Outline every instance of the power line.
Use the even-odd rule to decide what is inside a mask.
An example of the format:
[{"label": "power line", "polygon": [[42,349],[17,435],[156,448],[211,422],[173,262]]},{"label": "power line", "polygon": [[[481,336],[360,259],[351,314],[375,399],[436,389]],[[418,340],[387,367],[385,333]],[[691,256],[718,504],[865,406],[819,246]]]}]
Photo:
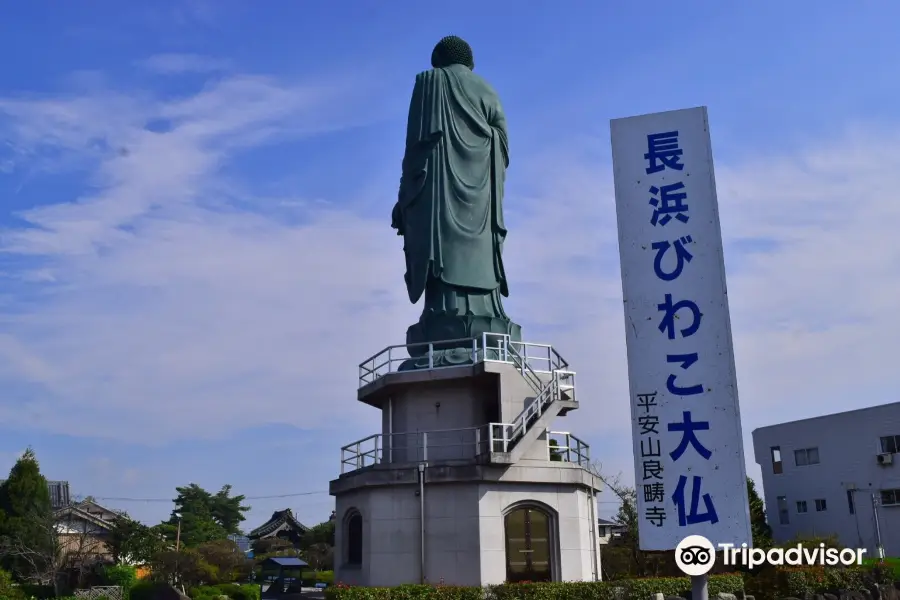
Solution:
[{"label": "power line", "polygon": [[[298,497],[327,494],[327,491],[310,491],[308,492],[301,492],[275,495],[253,496],[245,496],[244,500],[276,499],[294,497]],[[116,497],[90,496],[97,500],[127,502],[174,502],[174,498],[146,498]],[[598,504],[622,504],[618,501],[597,501]]]},{"label": "power line", "polygon": [[[119,497],[90,496],[96,500],[129,502],[174,502],[174,498],[141,498]],[[276,495],[256,496],[245,496],[244,499],[247,500],[273,499],[327,494],[327,491],[313,491],[309,492],[301,492]]]}]

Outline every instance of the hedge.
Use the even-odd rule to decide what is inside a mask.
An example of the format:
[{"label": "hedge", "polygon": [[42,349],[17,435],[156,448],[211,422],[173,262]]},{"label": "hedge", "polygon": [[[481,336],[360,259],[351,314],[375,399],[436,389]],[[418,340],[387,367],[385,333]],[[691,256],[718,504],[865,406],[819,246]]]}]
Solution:
[{"label": "hedge", "polygon": [[231,600],[260,600],[261,590],[259,585],[255,584],[240,584],[233,583],[229,584],[222,584],[214,586],[202,586],[190,589],[187,595],[193,600],[216,600],[221,596],[226,596]]},{"label": "hedge", "polygon": [[[668,577],[664,578],[648,578],[595,582],[526,583],[494,585],[486,588],[436,585],[405,585],[391,588],[351,587],[340,584],[325,591],[327,600],[534,600],[612,600],[619,598],[626,600],[644,600],[654,593],[662,593],[666,596],[686,596],[691,589],[691,582],[689,577]],[[737,594],[743,590],[743,580],[741,574],[725,574],[709,576],[709,593],[711,597],[719,593]]]},{"label": "hedge", "polygon": [[820,594],[842,590],[855,591],[861,591],[867,589],[867,585],[873,583],[880,583],[884,584],[893,582],[893,575],[889,569],[883,569],[865,566],[861,567],[826,568],[825,566],[807,566],[803,567],[782,567],[775,570],[775,584],[780,596],[802,597],[806,594]]}]

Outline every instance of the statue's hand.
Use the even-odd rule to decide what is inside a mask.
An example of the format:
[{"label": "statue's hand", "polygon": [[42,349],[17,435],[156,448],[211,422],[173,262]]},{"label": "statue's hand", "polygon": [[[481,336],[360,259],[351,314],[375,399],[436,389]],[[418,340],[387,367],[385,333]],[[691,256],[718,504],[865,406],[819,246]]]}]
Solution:
[{"label": "statue's hand", "polygon": [[397,229],[397,235],[403,235],[403,231],[402,212],[400,208],[400,203],[398,202],[394,207],[392,211],[392,228]]}]

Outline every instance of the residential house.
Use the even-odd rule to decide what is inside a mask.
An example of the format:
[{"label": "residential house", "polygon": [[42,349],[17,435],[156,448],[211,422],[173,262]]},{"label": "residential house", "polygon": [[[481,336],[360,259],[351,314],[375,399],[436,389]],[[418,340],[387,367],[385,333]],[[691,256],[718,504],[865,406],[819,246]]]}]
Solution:
[{"label": "residential house", "polygon": [[624,526],[618,523],[601,518],[598,518],[598,525],[597,530],[598,532],[599,544],[603,545],[607,545],[611,542],[620,539],[625,528]]},{"label": "residential house", "polygon": [[102,506],[90,499],[77,504],[72,504],[57,510],[54,514],[61,548],[70,558],[73,563],[83,563],[108,562],[111,558],[108,543],[114,524],[114,520],[120,513]]}]

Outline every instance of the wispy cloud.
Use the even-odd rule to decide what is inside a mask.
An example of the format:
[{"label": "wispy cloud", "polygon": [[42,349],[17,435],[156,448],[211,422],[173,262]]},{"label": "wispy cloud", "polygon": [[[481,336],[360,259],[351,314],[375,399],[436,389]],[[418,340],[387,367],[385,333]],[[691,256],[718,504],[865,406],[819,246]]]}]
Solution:
[{"label": "wispy cloud", "polygon": [[[92,187],[55,198],[17,215],[30,226],[3,230],[0,249],[9,256],[21,258],[19,275],[42,273],[41,302],[3,317],[1,350],[7,358],[2,379],[39,385],[39,391],[2,404],[0,419],[35,420],[30,424],[62,430],[73,418],[84,424],[84,434],[110,434],[117,419],[137,420],[162,437],[194,435],[200,419],[219,431],[295,414],[300,424],[322,424],[331,410],[328,402],[353,392],[340,384],[353,369],[346,361],[348,343],[359,344],[364,354],[380,342],[366,337],[376,321],[390,319],[402,305],[400,291],[368,294],[384,280],[397,280],[387,273],[396,263],[383,255],[377,229],[347,210],[314,208],[300,214],[303,225],[290,225],[253,207],[240,209],[229,202],[239,192],[219,170],[239,153],[289,136],[300,137],[320,128],[319,119],[328,114],[329,129],[340,127],[342,106],[359,122],[351,96],[335,96],[329,86],[290,86],[255,77],[233,77],[186,99],[164,102],[108,94],[55,99],[0,100],[5,129],[20,150],[13,159],[34,169],[34,157],[47,155],[46,169],[72,154],[91,174]],[[144,126],[155,118],[167,121],[162,131]]]},{"label": "wispy cloud", "polygon": [[[372,411],[355,406],[356,363],[396,340],[417,315],[403,291],[401,242],[387,226],[387,211],[371,219],[341,197],[325,197],[323,202],[294,201],[322,196],[301,186],[277,196],[278,212],[263,202],[235,204],[233,199],[260,196],[261,181],[223,175],[242,153],[278,141],[322,133],[321,123],[359,118],[341,87],[291,85],[271,79],[233,75],[194,95],[164,102],[140,93],[108,93],[55,98],[0,101],[1,129],[13,144],[3,161],[50,173],[61,163],[90,173],[90,187],[53,198],[19,215],[29,226],[3,230],[0,248],[15,261],[11,273],[22,281],[0,323],[0,384],[15,392],[0,403],[0,418],[58,431],[78,428],[84,435],[133,435],[116,424],[138,422],[147,438],[168,439],[227,432],[279,420],[303,428],[377,427]],[[896,379],[891,350],[900,330],[891,305],[900,294],[900,245],[893,231],[900,207],[886,199],[899,181],[898,159],[884,150],[900,140],[898,128],[859,128],[757,161],[717,165],[745,433],[762,424],[885,401]],[[507,308],[531,340],[554,343],[578,371],[582,407],[567,428],[593,442],[596,456],[612,470],[630,470],[625,348],[610,168],[588,151],[607,140],[590,138],[557,150],[519,148],[510,179],[523,191],[506,199],[511,234],[506,249],[513,296]],[[343,158],[336,153],[331,164],[340,170]],[[352,441],[335,437],[334,446]]]},{"label": "wispy cloud", "polygon": [[170,54],[160,54],[152,56],[139,62],[139,66],[156,73],[163,74],[203,73],[230,71],[232,67],[230,61],[194,54],[168,53]]}]

